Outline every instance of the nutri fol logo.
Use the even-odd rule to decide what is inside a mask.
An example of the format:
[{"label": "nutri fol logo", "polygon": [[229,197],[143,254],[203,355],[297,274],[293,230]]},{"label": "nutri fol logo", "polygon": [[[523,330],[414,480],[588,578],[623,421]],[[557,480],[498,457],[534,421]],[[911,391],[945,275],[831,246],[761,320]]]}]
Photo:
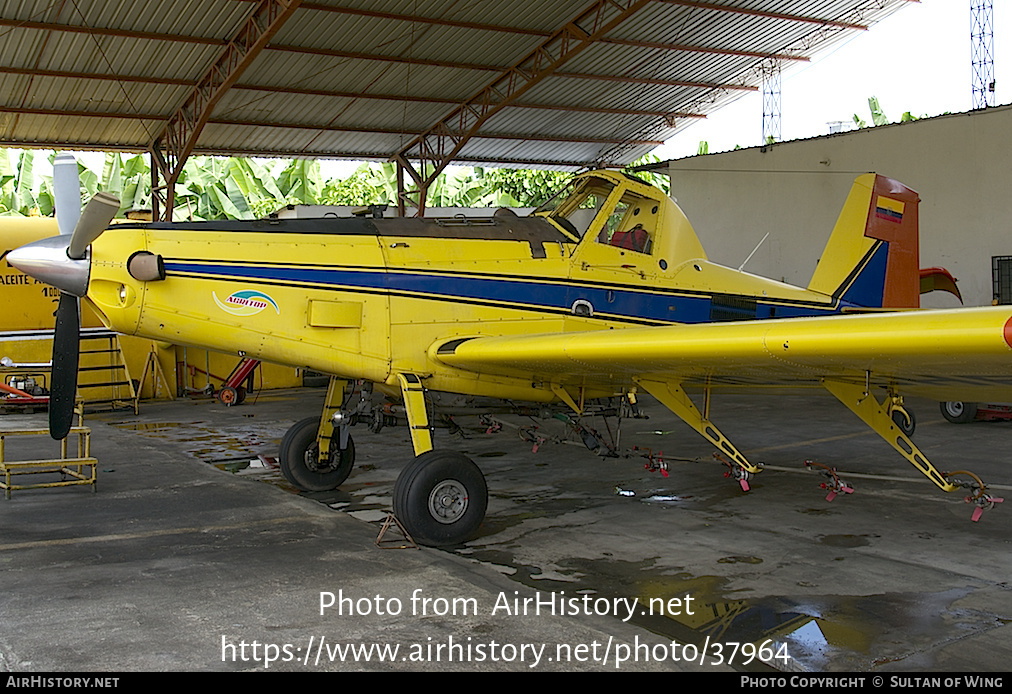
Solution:
[{"label": "nutri fol logo", "polygon": [[252,316],[258,314],[267,308],[272,307],[279,316],[280,312],[278,305],[272,297],[258,290],[241,290],[231,294],[223,300],[218,297],[216,293],[212,292],[215,303],[227,313],[238,316]]}]

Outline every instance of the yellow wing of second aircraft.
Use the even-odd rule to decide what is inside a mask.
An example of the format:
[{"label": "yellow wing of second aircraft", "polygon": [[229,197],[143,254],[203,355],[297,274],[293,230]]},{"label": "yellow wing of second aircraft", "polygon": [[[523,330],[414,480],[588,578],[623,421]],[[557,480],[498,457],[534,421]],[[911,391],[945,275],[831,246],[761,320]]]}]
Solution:
[{"label": "yellow wing of second aircraft", "polygon": [[[821,384],[939,487],[950,492],[959,488],[952,476],[938,471],[910,439],[913,421],[903,406],[902,393],[917,394],[939,400],[1012,400],[1012,310],[1004,306],[973,309],[896,312],[826,317],[723,323],[511,337],[482,337],[448,343],[434,350],[434,358],[457,368],[548,383],[559,396],[575,407],[577,390],[639,387],[653,395],[736,464],[741,484],[747,490],[747,476],[762,469],[748,461],[709,418],[710,388]],[[686,394],[687,386],[703,386],[705,400],[701,411]],[[977,478],[974,498],[981,508],[994,502]]]}]

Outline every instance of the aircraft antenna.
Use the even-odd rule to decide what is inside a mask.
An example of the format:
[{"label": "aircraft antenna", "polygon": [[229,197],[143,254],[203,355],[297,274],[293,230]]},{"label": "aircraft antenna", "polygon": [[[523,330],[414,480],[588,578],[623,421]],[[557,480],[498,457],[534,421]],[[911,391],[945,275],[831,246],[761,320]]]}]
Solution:
[{"label": "aircraft antenna", "polygon": [[737,269],[740,273],[744,267],[769,236],[769,232],[767,232],[756,246],[743,262]]}]

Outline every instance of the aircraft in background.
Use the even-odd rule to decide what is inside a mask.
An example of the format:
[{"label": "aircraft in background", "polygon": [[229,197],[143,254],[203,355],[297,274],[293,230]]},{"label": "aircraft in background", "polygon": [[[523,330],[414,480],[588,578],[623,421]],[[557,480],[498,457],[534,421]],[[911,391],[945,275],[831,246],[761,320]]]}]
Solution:
[{"label": "aircraft in background", "polygon": [[[77,370],[56,358],[75,354],[77,297],[85,298],[112,330],[302,367],[371,384],[401,397],[416,457],[401,472],[394,489],[394,513],[417,541],[432,545],[456,544],[473,535],[486,513],[487,489],[483,474],[466,455],[433,447],[430,396],[441,393],[491,397],[511,402],[561,403],[579,417],[599,398],[621,398],[631,405],[642,391],[653,396],[714,445],[742,485],[762,469],[724,435],[710,416],[711,394],[722,388],[809,386],[828,390],[945,492],[970,487],[975,520],[997,501],[974,474],[940,472],[910,438],[914,421],[903,405],[904,392],[939,400],[1000,400],[1012,385],[1012,310],[1000,307],[915,311],[922,286],[955,286],[945,272],[918,270],[917,194],[894,180],[871,174],[857,178],[808,287],[796,287],[710,262],[682,210],[661,191],[625,174],[598,170],[576,176],[561,192],[526,218],[502,209],[487,219],[319,219],[123,224],[107,229],[115,202],[95,196],[76,225],[61,221],[63,235],[25,246],[7,255],[13,266],[64,291],[58,315],[54,355],[52,431],[58,438],[69,426]],[[365,409],[332,381],[323,416],[298,422],[284,436],[279,457],[286,478],[303,490],[334,489],[347,478],[355,459],[349,428]],[[689,391],[702,391],[701,409],[689,398]],[[76,203],[57,194],[57,210]]]}]

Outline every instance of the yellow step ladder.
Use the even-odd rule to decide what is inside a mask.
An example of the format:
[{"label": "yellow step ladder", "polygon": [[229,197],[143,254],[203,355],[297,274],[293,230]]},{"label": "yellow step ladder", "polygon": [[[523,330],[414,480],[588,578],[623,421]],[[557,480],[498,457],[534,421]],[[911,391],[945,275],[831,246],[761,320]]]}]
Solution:
[{"label": "yellow step ladder", "polygon": [[127,367],[118,335],[105,329],[86,329],[81,331],[80,342],[80,358],[78,370],[78,391],[86,406],[94,410],[98,406],[107,406],[111,409],[126,407],[132,408],[135,415],[138,414],[138,392]]}]

